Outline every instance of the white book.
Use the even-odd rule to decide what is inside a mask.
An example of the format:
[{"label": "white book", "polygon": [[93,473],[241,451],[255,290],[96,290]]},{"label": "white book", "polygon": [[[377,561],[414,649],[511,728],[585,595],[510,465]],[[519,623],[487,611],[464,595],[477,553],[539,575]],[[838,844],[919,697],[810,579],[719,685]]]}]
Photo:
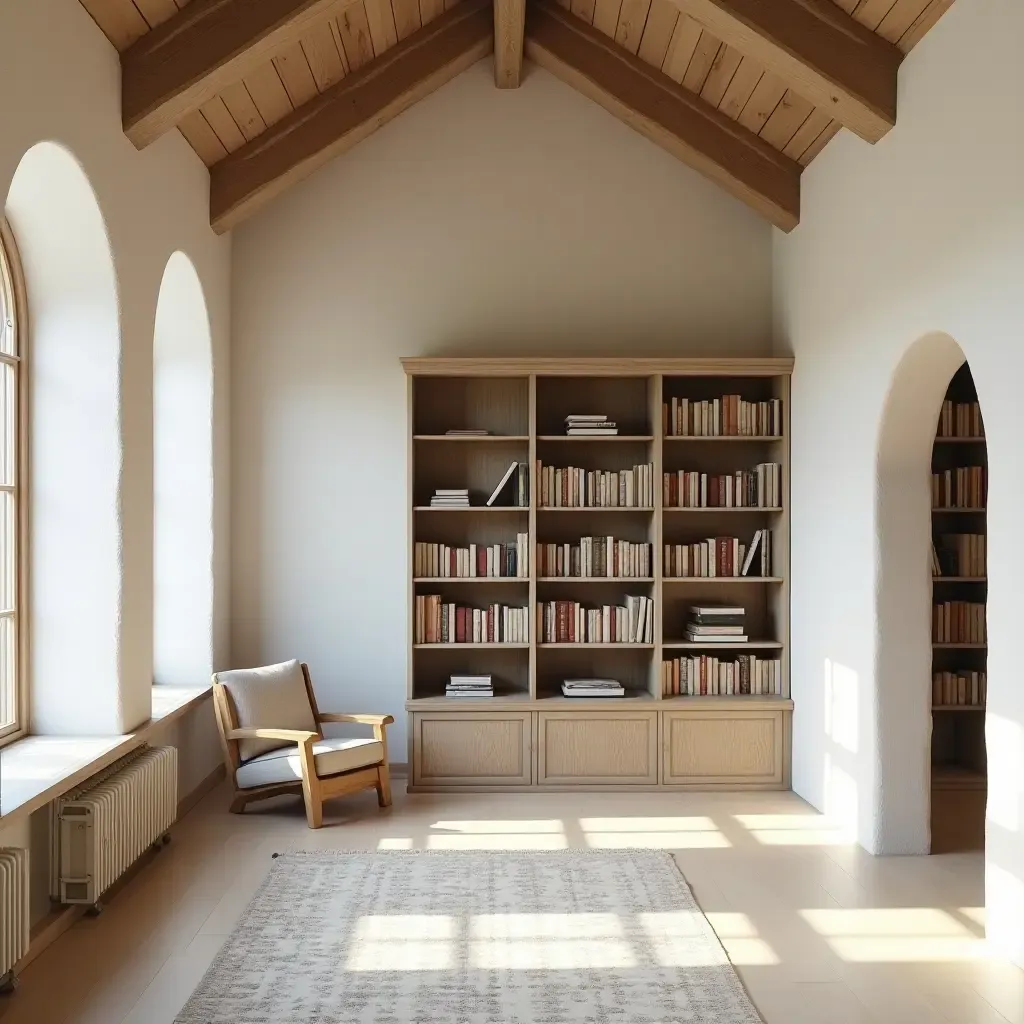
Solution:
[{"label": "white book", "polygon": [[489,507],[493,505],[513,474],[517,471],[518,465],[518,461],[513,461],[510,465],[490,496],[485,504]]}]

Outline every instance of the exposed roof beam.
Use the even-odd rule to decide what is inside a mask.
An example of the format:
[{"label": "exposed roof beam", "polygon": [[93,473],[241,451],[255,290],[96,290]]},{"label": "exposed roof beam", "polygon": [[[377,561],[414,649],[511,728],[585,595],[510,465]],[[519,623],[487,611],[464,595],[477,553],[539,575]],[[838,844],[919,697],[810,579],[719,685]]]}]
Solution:
[{"label": "exposed roof beam", "polygon": [[122,78],[122,117],[124,132],[141,149],[175,126],[186,115],[247,74],[256,65],[269,59],[278,49],[294,41],[328,13],[346,5],[344,0],[195,0],[134,43],[121,54]]},{"label": "exposed roof beam", "polygon": [[530,1],[526,30],[526,55],[557,77],[595,101],[619,119],[732,193],[784,230],[791,230],[799,221],[799,165],[662,74],[550,0]]},{"label": "exposed roof beam", "polygon": [[795,91],[827,112],[864,139],[875,143],[896,123],[897,73],[903,55],[899,49],[856,21],[831,0],[671,0],[683,13],[688,14],[725,42],[754,59],[786,81]]},{"label": "exposed roof beam", "polygon": [[216,231],[224,232],[331,159],[353,147],[391,119],[490,53],[493,47],[492,17],[489,0],[465,0],[295,111],[211,168],[211,223]]},{"label": "exposed roof beam", "polygon": [[494,61],[495,83],[498,88],[516,88],[520,85],[522,67],[526,0],[493,0],[494,35],[495,51]]}]

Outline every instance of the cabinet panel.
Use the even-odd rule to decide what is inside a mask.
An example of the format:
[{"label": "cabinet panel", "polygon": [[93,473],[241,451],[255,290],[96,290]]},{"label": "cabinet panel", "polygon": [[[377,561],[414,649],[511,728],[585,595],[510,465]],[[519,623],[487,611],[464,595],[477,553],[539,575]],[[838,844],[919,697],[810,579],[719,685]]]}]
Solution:
[{"label": "cabinet panel", "polygon": [[472,714],[416,713],[412,715],[413,741],[412,785],[529,785],[532,781],[532,715],[528,712],[516,713],[488,713]]},{"label": "cabinet panel", "polygon": [[665,712],[663,729],[663,783],[678,785],[781,785],[785,782],[784,771],[786,748],[786,715],[780,711],[717,710],[688,712]]},{"label": "cabinet panel", "polygon": [[538,726],[538,783],[543,784],[574,784],[651,785],[657,783],[657,712],[540,712]]}]

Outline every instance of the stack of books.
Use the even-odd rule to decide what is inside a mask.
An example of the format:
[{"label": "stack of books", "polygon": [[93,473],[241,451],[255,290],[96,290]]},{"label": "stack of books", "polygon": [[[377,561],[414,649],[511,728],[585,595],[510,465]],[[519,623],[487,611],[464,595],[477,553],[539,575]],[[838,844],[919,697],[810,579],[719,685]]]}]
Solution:
[{"label": "stack of books", "polygon": [[605,415],[596,414],[592,415],[570,415],[565,418],[567,436],[602,436],[617,435],[618,431],[616,422],[609,420]]},{"label": "stack of books", "polygon": [[489,698],[494,696],[492,676],[488,675],[451,675],[445,691],[446,698],[463,699]]},{"label": "stack of books", "polygon": [[625,696],[625,690],[617,680],[609,679],[584,679],[565,679],[562,685],[563,695],[567,697],[600,697]]},{"label": "stack of books", "polygon": [[452,437],[468,437],[489,436],[489,431],[484,429],[447,429],[445,435]]},{"label": "stack of books", "polygon": [[691,608],[689,620],[686,627],[687,641],[698,643],[718,643],[734,645],[747,642],[748,638],[744,628],[745,609],[740,606],[697,606]]},{"label": "stack of books", "polygon": [[437,508],[465,508],[470,506],[469,493],[468,489],[451,489],[437,488],[430,501],[430,506]]}]

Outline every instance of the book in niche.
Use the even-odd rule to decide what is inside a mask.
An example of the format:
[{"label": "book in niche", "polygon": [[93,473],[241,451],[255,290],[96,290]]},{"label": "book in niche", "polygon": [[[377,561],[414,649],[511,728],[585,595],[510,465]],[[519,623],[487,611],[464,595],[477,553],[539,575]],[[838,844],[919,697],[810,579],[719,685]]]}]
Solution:
[{"label": "book in niche", "polygon": [[516,485],[511,506],[525,507],[529,504],[525,464],[521,464],[517,461],[512,461],[486,502],[486,506],[492,507],[508,486],[513,476],[517,474]]}]

